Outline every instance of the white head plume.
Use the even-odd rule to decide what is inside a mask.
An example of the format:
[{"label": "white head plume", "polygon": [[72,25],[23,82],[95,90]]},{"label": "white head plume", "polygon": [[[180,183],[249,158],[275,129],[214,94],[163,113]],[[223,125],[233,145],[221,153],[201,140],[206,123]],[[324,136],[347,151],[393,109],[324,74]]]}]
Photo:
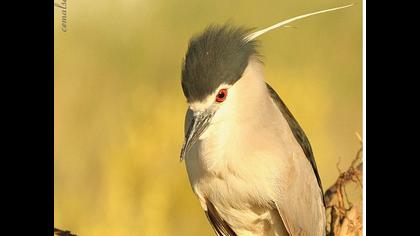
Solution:
[{"label": "white head plume", "polygon": [[255,32],[248,35],[243,39],[247,42],[248,42],[269,31],[277,28],[286,26],[287,24],[300,19],[308,17],[313,15],[320,14],[345,8],[346,8],[354,5],[352,4],[344,6],[328,9],[315,12],[302,15],[291,18],[283,21],[271,26],[261,30]]}]

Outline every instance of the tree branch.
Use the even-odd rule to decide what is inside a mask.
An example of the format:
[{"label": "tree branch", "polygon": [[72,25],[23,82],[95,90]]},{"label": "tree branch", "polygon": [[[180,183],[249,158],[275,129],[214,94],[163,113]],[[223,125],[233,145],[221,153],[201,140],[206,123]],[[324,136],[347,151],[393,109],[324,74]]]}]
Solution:
[{"label": "tree branch", "polygon": [[71,232],[67,230],[62,230],[55,228],[54,229],[54,236],[78,236],[74,234],[71,234]]},{"label": "tree branch", "polygon": [[361,180],[363,176],[362,147],[361,147],[355,157],[347,171],[340,173],[338,178],[332,186],[326,190],[324,195],[326,207],[327,219],[330,220],[326,230],[328,236],[357,236],[362,235],[362,207],[361,202],[353,203],[349,201],[345,187],[351,183],[356,183],[362,190],[363,186]]}]

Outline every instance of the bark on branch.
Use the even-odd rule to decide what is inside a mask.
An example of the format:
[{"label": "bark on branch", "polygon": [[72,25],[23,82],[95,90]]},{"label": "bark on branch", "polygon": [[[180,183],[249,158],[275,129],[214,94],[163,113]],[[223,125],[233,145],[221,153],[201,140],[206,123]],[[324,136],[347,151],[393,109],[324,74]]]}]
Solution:
[{"label": "bark on branch", "polygon": [[329,222],[327,225],[327,236],[362,236],[362,205],[361,201],[353,203],[349,201],[346,191],[346,186],[353,182],[362,189],[363,166],[362,157],[362,148],[360,148],[356,155],[356,157],[351,164],[347,171],[341,173],[335,183],[325,191],[324,197],[325,197],[327,219]]},{"label": "bark on branch", "polygon": [[76,236],[75,234],[71,234],[71,232],[67,230],[61,230],[57,228],[54,228],[54,236]]}]

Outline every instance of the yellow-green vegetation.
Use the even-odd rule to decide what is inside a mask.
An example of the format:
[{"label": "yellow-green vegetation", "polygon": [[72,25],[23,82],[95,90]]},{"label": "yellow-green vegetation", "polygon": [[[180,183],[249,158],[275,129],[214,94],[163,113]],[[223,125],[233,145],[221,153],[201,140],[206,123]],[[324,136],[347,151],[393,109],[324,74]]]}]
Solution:
[{"label": "yellow-green vegetation", "polygon": [[[179,153],[183,140],[183,126],[186,104],[180,85],[181,62],[192,34],[199,33],[208,23],[223,23],[229,20],[238,25],[262,28],[296,15],[347,4],[352,2],[332,1],[185,1],[109,0],[97,1],[67,0],[67,33],[60,29],[61,11],[55,8],[54,83],[55,87],[54,186],[54,225],[82,236],[148,235],[214,235],[191,189],[183,163],[179,163]],[[353,133],[362,131],[362,4],[357,2],[355,6],[342,10],[312,17],[293,23],[294,28],[278,29],[261,37],[261,52],[264,56],[267,80],[284,100],[307,134],[312,145],[325,190],[338,176],[336,164],[340,156],[343,169],[348,166],[359,148],[359,142]]]}]

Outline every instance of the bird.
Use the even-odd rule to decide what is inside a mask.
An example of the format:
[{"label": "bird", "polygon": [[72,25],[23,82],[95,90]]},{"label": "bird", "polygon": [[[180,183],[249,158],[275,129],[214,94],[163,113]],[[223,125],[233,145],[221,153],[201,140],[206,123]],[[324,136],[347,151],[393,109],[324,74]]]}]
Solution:
[{"label": "bird", "polygon": [[217,236],[232,236],[271,235],[276,236],[291,235],[320,236],[325,235],[326,221],[322,184],[310,143],[302,128],[275,90],[265,81],[264,68],[258,48],[260,43],[256,38],[273,29],[287,26],[293,21],[314,15],[349,7],[353,4],[297,16],[252,33],[250,29],[227,23],[220,25],[214,24],[207,26],[203,32],[191,38],[182,64],[181,79],[182,90],[188,104],[184,126],[184,142],[181,149],[180,160],[184,160],[191,187]]}]

